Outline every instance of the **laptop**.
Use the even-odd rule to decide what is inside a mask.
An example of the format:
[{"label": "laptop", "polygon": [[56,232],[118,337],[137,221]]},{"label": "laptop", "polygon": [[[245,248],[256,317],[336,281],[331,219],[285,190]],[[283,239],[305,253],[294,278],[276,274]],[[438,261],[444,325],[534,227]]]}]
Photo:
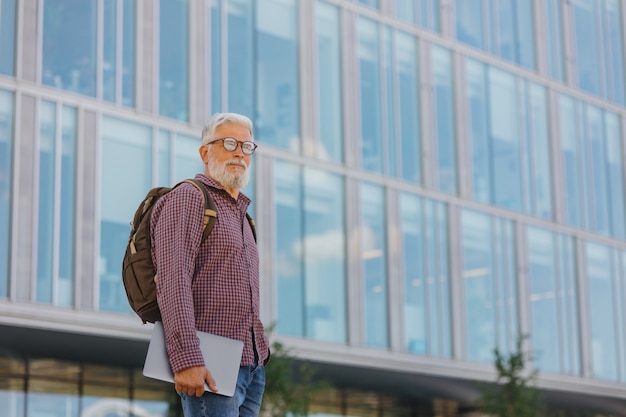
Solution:
[{"label": "laptop", "polygon": [[[203,332],[195,331],[200,342],[200,348],[204,357],[205,365],[210,372],[216,383],[218,390],[217,394],[232,397],[235,391],[243,348],[243,342]],[[147,377],[174,383],[174,377],[170,365],[165,345],[165,337],[162,322],[156,321],[154,326],[142,374]],[[205,390],[211,392],[208,387],[205,382]]]}]

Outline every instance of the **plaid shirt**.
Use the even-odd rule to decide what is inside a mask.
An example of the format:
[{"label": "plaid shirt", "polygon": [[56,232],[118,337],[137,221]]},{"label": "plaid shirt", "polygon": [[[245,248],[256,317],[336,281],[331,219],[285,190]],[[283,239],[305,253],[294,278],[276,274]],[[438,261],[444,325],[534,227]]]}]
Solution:
[{"label": "plaid shirt", "polygon": [[264,364],[269,357],[268,343],[259,315],[259,261],[256,243],[245,214],[251,200],[241,193],[236,201],[216,182],[205,175],[200,174],[195,177],[204,183],[215,202],[218,214],[215,226],[206,241],[200,247],[204,206],[201,194],[193,184],[182,184],[160,199],[155,205],[151,219],[152,257],[157,270],[157,297],[162,316],[166,339],[166,344],[173,372],[204,364],[195,329],[242,341],[244,345],[241,366],[252,365],[254,361],[254,344],[257,350],[259,363]]}]

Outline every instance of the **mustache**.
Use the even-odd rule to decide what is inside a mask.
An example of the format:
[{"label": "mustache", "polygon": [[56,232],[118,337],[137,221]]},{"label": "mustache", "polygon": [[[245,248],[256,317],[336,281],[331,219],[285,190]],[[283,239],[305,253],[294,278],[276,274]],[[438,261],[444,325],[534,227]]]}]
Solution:
[{"label": "mustache", "polygon": [[230,165],[238,165],[243,167],[247,170],[248,166],[245,161],[241,160],[243,159],[234,158],[233,159],[227,160],[224,164],[225,166]]}]

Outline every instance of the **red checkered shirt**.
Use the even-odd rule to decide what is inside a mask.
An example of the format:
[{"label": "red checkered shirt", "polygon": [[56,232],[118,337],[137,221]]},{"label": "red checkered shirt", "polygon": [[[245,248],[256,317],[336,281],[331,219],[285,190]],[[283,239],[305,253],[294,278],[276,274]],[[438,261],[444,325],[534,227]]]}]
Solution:
[{"label": "red checkered shirt", "polygon": [[209,237],[201,245],[203,213],[204,208],[202,195],[194,185],[185,183],[177,187],[158,201],[153,210],[151,221],[152,255],[157,271],[157,299],[161,311],[166,338],[166,344],[173,372],[204,364],[195,329],[242,341],[244,345],[241,366],[252,365],[254,361],[254,345],[257,351],[259,363],[265,363],[269,356],[268,342],[259,315],[259,258],[252,230],[245,216],[250,200],[242,193],[236,201],[215,181],[199,173],[196,177],[205,184],[216,205],[218,214],[216,223]]}]

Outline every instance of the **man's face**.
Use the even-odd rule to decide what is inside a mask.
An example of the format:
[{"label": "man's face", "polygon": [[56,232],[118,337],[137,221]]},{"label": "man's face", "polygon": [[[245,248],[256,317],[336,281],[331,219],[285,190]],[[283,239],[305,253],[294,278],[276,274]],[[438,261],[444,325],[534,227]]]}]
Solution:
[{"label": "man's face", "polygon": [[[206,166],[205,173],[220,183],[227,189],[238,189],[245,185],[247,181],[247,169],[250,165],[251,155],[244,154],[239,143],[235,151],[227,151],[220,140],[212,144],[201,146],[200,151],[201,156]],[[232,138],[242,142],[251,140],[251,134],[246,127],[234,124],[226,124],[218,126],[211,140],[226,138]]]}]

